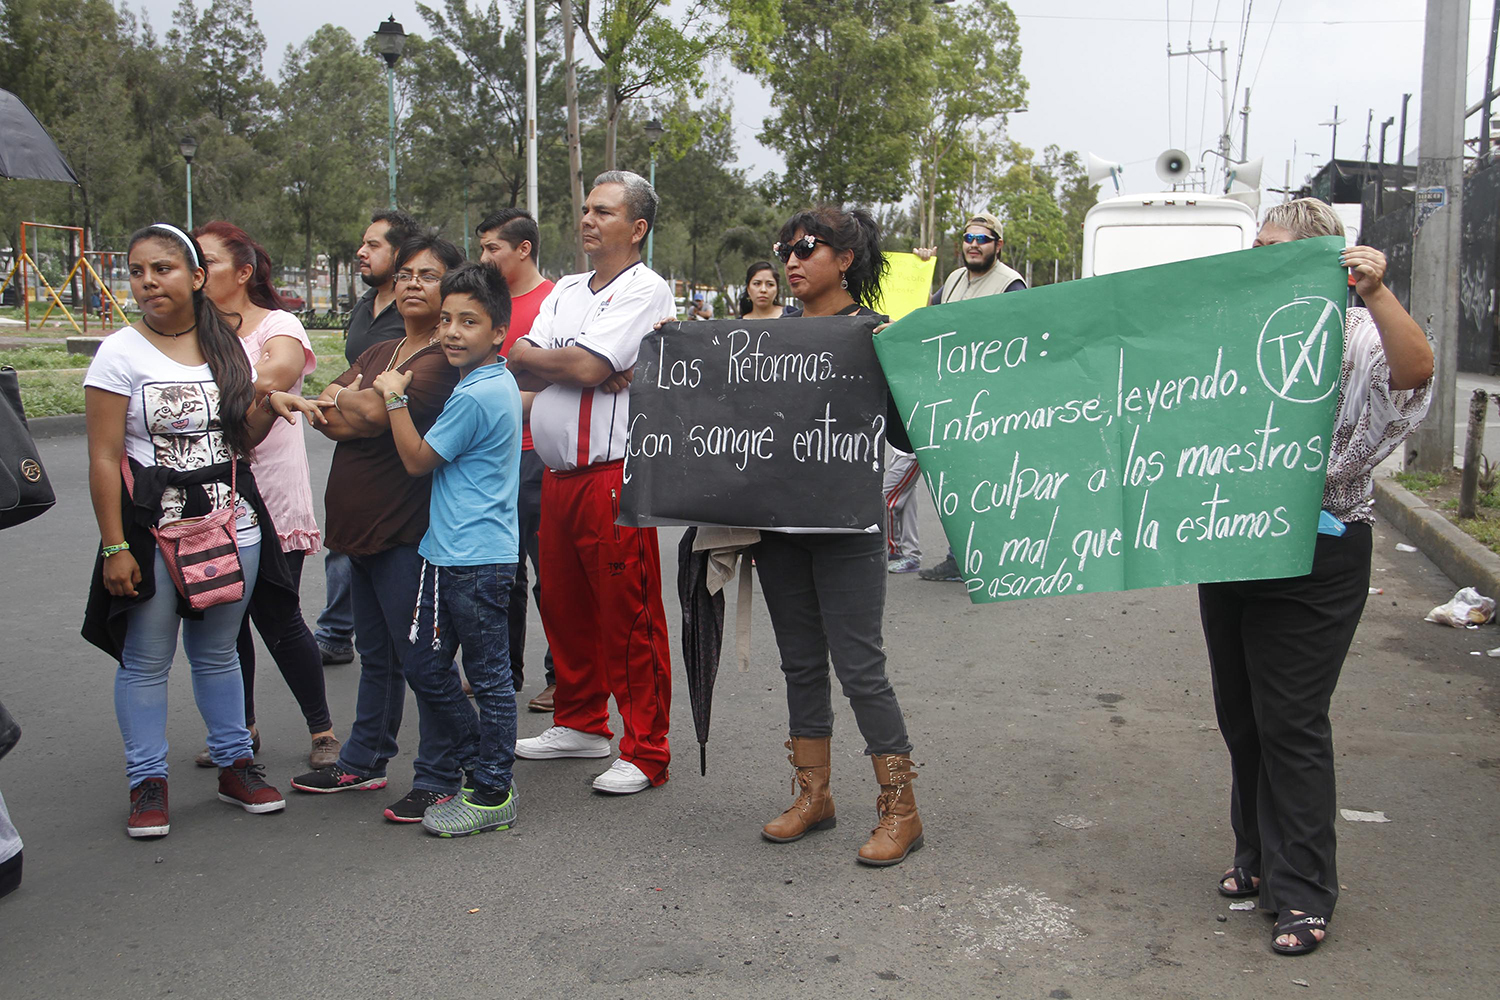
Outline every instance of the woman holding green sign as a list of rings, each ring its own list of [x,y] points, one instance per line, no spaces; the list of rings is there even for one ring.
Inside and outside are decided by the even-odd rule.
[[[881,788],[877,803],[877,825],[857,856],[861,863],[877,866],[897,865],[924,842],[911,784],[915,776],[905,723],[885,669],[882,631],[887,575],[885,541],[880,533],[788,533],[766,529],[753,551],[786,676],[791,756],[800,793],[792,805],[763,828],[763,837],[779,844],[799,840],[809,832],[836,826],[834,804],[829,788],[833,713],[829,675],[830,660],[855,716]],[[880,251],[878,226],[866,211],[823,207],[795,214],[781,229],[775,252],[784,265],[791,293],[802,301],[804,316],[869,315],[887,265]]]
[[[1237,843],[1232,867],[1218,880],[1218,893],[1231,897],[1260,896],[1260,907],[1278,914],[1271,947],[1280,954],[1307,954],[1322,943],[1340,891],[1335,862],[1335,779],[1329,705],[1368,594],[1373,514],[1372,471],[1419,424],[1429,405],[1434,356],[1424,333],[1382,281],[1387,261],[1377,249],[1357,245],[1341,251],[1340,264],[1350,269],[1365,307],[1348,309],[1338,403],[1312,571],[1298,578],[1201,584],[1200,611],[1209,655],[1219,727],[1230,752],[1232,770],[1231,821]],[[1328,204],[1301,198],[1269,209],[1255,243],[1256,247],[1298,239],[1344,234],[1343,225]]]

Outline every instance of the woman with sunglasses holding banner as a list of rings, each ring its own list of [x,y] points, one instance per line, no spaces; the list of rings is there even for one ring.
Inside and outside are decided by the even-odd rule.
[[[791,755],[800,794],[790,807],[762,829],[765,839],[783,844],[837,824],[829,786],[833,713],[829,675],[829,660],[855,715],[882,790],[877,802],[877,825],[857,855],[861,864],[894,866],[924,842],[911,784],[915,776],[905,723],[885,669],[882,630],[887,575],[884,538],[878,533],[789,533],[766,529],[753,551],[786,677]],[[796,214],[781,229],[775,252],[784,265],[791,294],[802,301],[804,317],[871,315],[887,265],[880,249],[878,226],[866,211],[823,207]],[[889,428],[909,449],[899,418],[888,416]]]

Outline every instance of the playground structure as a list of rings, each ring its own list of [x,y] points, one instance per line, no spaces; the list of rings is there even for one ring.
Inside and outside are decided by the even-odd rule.
[[[85,230],[79,227],[23,221],[20,225],[19,248],[14,252],[10,268],[0,286],[0,296],[19,274],[19,299],[22,306],[27,331],[32,328],[30,312],[33,278],[51,301],[37,323],[38,327],[45,323],[55,310],[59,310],[78,333],[86,335],[88,328],[88,282],[91,277],[100,294],[100,321],[106,325],[116,312],[123,323],[128,323],[129,319],[109,283],[89,261],[90,256],[97,258],[104,272],[113,275],[115,251],[87,250]],[[66,252],[75,262],[57,286],[65,289],[81,276],[83,281],[82,327],[28,250],[28,230],[50,230],[68,233]]]

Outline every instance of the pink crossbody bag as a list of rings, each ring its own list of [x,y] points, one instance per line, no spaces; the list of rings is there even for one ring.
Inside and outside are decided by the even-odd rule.
[[[177,591],[194,610],[204,610],[211,607],[241,601],[245,592],[243,571],[239,556],[235,523],[237,462],[231,461],[231,496],[227,507],[215,510],[204,516],[178,519],[150,529]],[[128,459],[122,458],[122,470],[127,491],[133,496],[134,482]]]

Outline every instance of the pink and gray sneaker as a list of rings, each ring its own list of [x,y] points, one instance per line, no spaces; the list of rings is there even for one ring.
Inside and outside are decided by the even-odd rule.
[[[346,771],[337,763],[327,767],[321,768],[293,778],[290,783],[293,789],[304,792],[324,794],[356,790],[374,790],[383,789],[387,783],[386,775],[372,776],[365,776]]]

